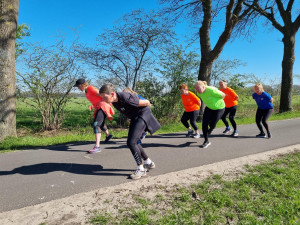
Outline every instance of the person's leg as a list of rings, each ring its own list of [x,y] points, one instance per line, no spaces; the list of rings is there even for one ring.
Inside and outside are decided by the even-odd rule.
[[[222,133],[228,133],[230,131],[230,127],[228,122],[226,118],[229,112],[230,112],[230,108],[225,108],[225,111],[221,118],[226,127],[224,132]]]
[[[101,130],[106,128],[104,121],[106,117],[105,113],[101,110],[103,109],[99,109],[96,114],[93,125],[95,136],[95,143],[96,141],[94,148],[88,152],[93,153],[100,152],[101,150],[100,146],[101,134]]]
[[[228,109],[230,109],[229,115],[229,119],[232,126],[235,132],[237,130],[237,126],[235,121],[234,118],[236,114],[237,106],[238,105],[234,106]]]
[[[211,110],[211,114],[212,114],[209,124],[209,132],[210,134],[213,130],[214,129],[215,129],[217,123],[220,119],[224,113],[225,112],[225,108],[217,110]]]
[[[266,130],[269,138],[271,138],[271,134],[269,130],[269,126],[267,122],[267,121],[269,118],[273,113],[274,109],[267,109],[269,110],[264,110],[263,113],[262,119],[262,123]]]
[[[263,115],[262,110],[258,108],[256,112],[256,122],[257,126],[260,131],[260,134],[256,135],[258,137],[264,137],[265,135],[264,131],[263,130],[263,126],[262,128],[261,122]]]
[[[209,122],[211,118],[212,112],[211,113],[212,109],[211,111],[207,106],[204,111],[202,122],[202,129],[204,140],[204,142],[209,142],[208,139],[208,128]]]
[[[188,112],[184,112],[181,118],[181,121],[184,126],[188,129],[188,133],[187,136],[189,136],[193,134],[193,132],[189,124],[188,123],[189,118],[190,120],[190,116]]]

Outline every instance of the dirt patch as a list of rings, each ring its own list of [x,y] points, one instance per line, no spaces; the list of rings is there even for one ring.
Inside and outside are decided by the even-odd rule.
[[[173,189],[177,186],[188,186],[200,182],[213,174],[220,174],[230,179],[242,173],[245,165],[256,165],[282,155],[294,152],[300,150],[300,144],[262,153],[247,156],[194,168],[153,177],[149,177],[141,180],[134,181],[127,183],[83,193],[37,205],[11,211],[0,213],[0,224],[11,225],[25,224],[34,225],[45,223],[48,225],[60,224],[86,224],[91,215],[96,211],[104,213],[108,212],[113,215],[118,213],[120,208],[133,208],[135,203],[134,197],[137,196],[148,199],[152,199],[159,194],[166,196],[170,195]],[[162,204],[160,207],[164,207]]]

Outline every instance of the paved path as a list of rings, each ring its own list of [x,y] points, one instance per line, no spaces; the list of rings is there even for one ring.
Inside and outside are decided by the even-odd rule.
[[[0,154],[0,212],[11,210],[37,204],[83,192],[123,183],[130,181],[128,177],[135,167],[135,162],[126,144],[126,139],[113,140],[110,144],[102,144],[103,152],[91,155],[86,153],[94,144],[72,144],[56,146],[52,146],[45,148]],[[239,126],[239,137],[233,138],[222,134],[223,128],[215,129],[210,137],[212,145],[205,149],[198,148],[203,141],[202,137],[198,139],[186,138],[184,133],[179,133],[149,136],[143,141],[143,146],[150,157],[158,167],[147,174],[153,176],[181,170],[239,157],[271,150],[300,143],[300,119],[287,120],[270,122],[270,127],[273,135],[273,139],[266,139],[254,138],[258,131],[256,124]]]

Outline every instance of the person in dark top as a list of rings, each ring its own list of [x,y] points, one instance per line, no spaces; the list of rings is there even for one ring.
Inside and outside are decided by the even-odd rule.
[[[267,134],[268,138],[272,138],[267,121],[274,111],[273,106],[273,99],[270,94],[264,91],[263,86],[261,83],[257,83],[254,87],[254,92],[252,95],[253,99],[256,101],[258,108],[257,107],[256,118],[256,122],[258,129],[259,127],[260,133],[255,137],[264,138],[266,137],[265,131],[264,133],[262,125],[264,126],[267,132]]]
[[[150,108],[151,103],[147,100],[138,99],[140,98],[132,93],[124,92],[115,92],[113,84],[105,84],[100,88],[99,93],[103,100],[108,103],[112,103],[114,107],[130,119],[130,123],[128,135],[127,144],[136,162],[138,167],[134,173],[130,175],[130,179],[138,179],[146,175],[147,170],[155,168],[154,162],[149,158],[144,150],[141,145],[137,143],[142,134],[145,130],[153,134],[161,127],[158,121],[154,117]]]

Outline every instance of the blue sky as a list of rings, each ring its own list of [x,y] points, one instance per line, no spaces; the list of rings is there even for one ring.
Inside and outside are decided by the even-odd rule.
[[[20,0],[19,17],[19,24],[25,23],[30,25],[31,29],[31,36],[25,39],[28,41],[39,41],[46,44],[53,42],[55,36],[60,32],[68,34],[72,33],[70,28],[77,28],[81,42],[93,44],[96,38],[104,29],[112,27],[114,21],[126,13],[128,13],[135,9],[142,8],[146,10],[153,9],[160,7],[157,0],[116,0],[112,1],[102,0],[53,0],[49,1],[45,0]],[[276,30],[270,31],[261,27],[257,30],[256,34],[251,42],[241,39],[234,40],[233,42],[227,43],[220,57],[223,59],[238,59],[247,63],[247,66],[238,68],[235,72],[246,74],[252,73],[259,77],[267,77],[267,79],[275,79],[278,84],[281,80],[281,63],[283,55],[283,45],[281,41],[282,37],[281,33]],[[300,75],[300,35],[299,30],[296,39],[294,74]],[[176,31],[180,37],[187,31],[188,27],[184,26],[179,26]],[[211,35],[213,44],[217,37],[212,31]],[[294,79],[294,83],[300,84],[300,79]]]

